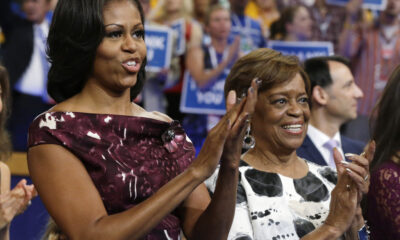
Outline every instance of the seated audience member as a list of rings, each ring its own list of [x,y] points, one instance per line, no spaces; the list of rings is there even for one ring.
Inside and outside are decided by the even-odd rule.
[[[10,0],[2,0],[0,3],[0,24],[4,32],[5,38],[3,57],[4,65],[9,73],[10,79],[10,85],[12,93],[12,111],[8,126],[10,132],[14,150],[23,151],[27,150],[26,143],[28,128],[35,116],[51,107],[50,100],[48,96],[46,87],[49,64],[46,58],[46,42],[49,25],[46,15],[50,8],[50,0],[22,0],[22,9],[27,18],[22,18],[10,10]]]
[[[364,181],[364,177],[368,175],[369,165],[368,159],[361,156],[355,155],[351,156],[352,163],[341,162],[342,158],[339,153],[335,150],[335,160],[338,172],[336,185],[336,174],[328,167],[322,167],[297,156],[296,149],[300,147],[306,135],[310,112],[308,102],[310,87],[310,83],[297,58],[292,56],[284,56],[274,50],[263,48],[252,52],[238,60],[232,68],[225,85],[225,94],[234,89],[240,97],[252,83],[246,79],[256,77],[260,80],[258,99],[244,141],[245,145],[249,144],[254,147],[242,155],[242,161],[239,170],[240,174],[235,215],[228,239],[253,239],[257,240],[272,239],[337,239],[344,234],[347,239],[356,239],[357,232],[364,224],[359,205],[361,194],[368,191],[369,181]],[[218,171],[207,181],[208,188],[213,191]],[[367,157],[372,160],[373,152],[372,146],[367,152]]]
[[[270,31],[271,31],[271,40],[292,41],[312,41],[312,28],[313,22],[310,16],[309,10],[305,6],[301,5],[295,5],[284,8],[279,19],[272,23]]]
[[[168,239],[178,240],[182,231],[190,239],[226,239],[233,217],[236,197],[241,144],[248,116],[253,112],[257,97],[257,86],[255,80],[249,89],[247,97],[241,104],[235,104],[236,96],[234,91],[230,92],[228,99],[228,112],[210,132],[197,158],[195,158],[193,145],[178,122],[159,112],[149,112],[132,102],[143,86],[146,57],[146,46],[144,40],[144,15],[139,0],[117,0],[101,1],[83,0],[58,0],[48,38],[49,54],[52,64],[49,74],[49,93],[58,104],[37,117],[30,127],[29,136],[28,164],[31,177],[47,210],[61,230],[70,239],[104,239],[108,240],[133,239]],[[221,172],[215,194],[211,199],[203,181],[213,173],[220,161]]]
[[[301,147],[297,149],[297,155],[320,165],[327,165],[335,169],[335,163],[333,160],[333,148],[336,147],[344,159],[344,153],[351,153],[360,154],[363,150],[364,144],[362,142],[350,139],[340,134],[339,130],[344,123],[357,117],[357,101],[363,97],[363,93],[357,85],[351,72],[349,62],[344,58],[337,56],[331,56],[327,57],[320,57],[308,59],[304,63],[304,68],[311,82],[311,94],[310,107],[311,115],[306,137]]]
[[[259,22],[245,15],[245,8],[249,0],[229,0],[231,13],[231,17],[232,25],[230,37],[232,41],[236,36],[240,36],[240,49],[243,53],[247,53],[255,49],[266,46],[266,44],[261,26]]]
[[[391,75],[387,84],[371,118],[373,125],[372,137],[376,142],[376,153],[371,165],[371,176],[370,189],[367,199],[367,219],[371,229],[371,239],[375,240],[400,239],[400,166],[400,110],[398,104],[400,101],[400,66],[397,66]]]
[[[207,14],[206,21],[206,30],[211,38],[211,44],[191,48],[187,53],[186,64],[188,71],[196,83],[197,87],[206,91],[212,84],[221,79],[225,79],[229,72],[230,68],[239,54],[239,41],[238,37],[232,44],[227,43],[231,28],[230,14],[229,10],[220,5],[213,5]],[[219,121],[220,115],[186,114],[183,120],[183,126],[191,140],[192,140],[197,152],[200,150],[209,130]]]
[[[7,73],[4,67],[0,66],[0,239],[5,240],[9,240],[9,230],[10,224],[13,218],[24,211],[27,207],[31,199],[36,196],[36,191],[33,185],[26,185],[26,180],[21,180],[10,192],[10,185],[11,179],[10,170],[4,161],[8,160],[11,154],[11,146],[9,138],[5,128],[5,123],[9,112],[8,105],[10,96],[9,82]]]

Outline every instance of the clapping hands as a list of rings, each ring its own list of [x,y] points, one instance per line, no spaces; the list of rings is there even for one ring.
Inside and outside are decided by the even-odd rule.
[[[224,116],[214,128],[210,130],[201,150],[195,162],[191,165],[192,169],[198,169],[196,175],[201,178],[204,179],[210,176],[214,171],[221,159],[222,160],[221,164],[228,164],[228,168],[237,169],[239,163],[243,137],[248,123],[247,120],[254,111],[257,100],[258,83],[257,79],[254,79],[251,84],[245,97],[241,98],[241,101],[237,103],[237,97],[235,91],[230,91],[227,97],[227,112]]]
[[[33,185],[27,185],[26,179],[22,179],[11,191],[4,193],[0,194],[0,229],[1,229],[8,225],[15,216],[21,213],[26,209],[29,204],[31,199],[37,196],[37,192]]]
[[[341,235],[353,224],[356,214],[360,215],[361,214],[359,205],[363,195],[368,192],[369,184],[369,165],[373,158],[375,150],[375,142],[371,141],[368,145],[364,153],[360,155],[350,154],[345,155],[353,162],[347,162],[343,160],[339,152],[335,148],[334,157],[338,174],[338,182],[332,193],[330,208],[330,212],[324,224],[326,224],[330,226]]]

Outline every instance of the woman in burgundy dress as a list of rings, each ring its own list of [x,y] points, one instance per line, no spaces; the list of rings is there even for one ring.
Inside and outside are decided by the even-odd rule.
[[[400,239],[400,111],[399,107],[400,97],[400,66],[397,66],[391,76],[375,109],[377,114],[375,115],[373,137],[376,142],[376,152],[373,160],[371,164],[371,173],[370,188],[367,200],[367,218],[370,224],[371,230],[371,238],[375,240],[394,239]]]
[[[52,64],[49,74],[48,90],[50,95],[58,104],[35,119],[30,128],[28,159],[30,174],[49,213],[65,234],[71,239],[179,239],[181,232],[190,239],[223,239],[227,237],[234,213],[241,145],[248,117],[253,112],[257,96],[257,84],[255,79],[245,98],[237,105],[235,92],[231,91],[227,101],[228,112],[209,134],[198,157],[194,159],[194,149],[179,123],[160,113],[146,111],[131,101],[140,91],[143,83],[146,60],[146,47],[144,41],[143,13],[138,0],[84,0],[78,1],[60,0],[55,11],[48,38],[48,53]],[[221,167],[217,189],[211,199],[202,181],[211,175],[220,161]]]

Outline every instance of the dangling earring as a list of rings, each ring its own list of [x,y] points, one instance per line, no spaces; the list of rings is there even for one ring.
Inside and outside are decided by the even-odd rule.
[[[247,150],[254,148],[255,144],[255,138],[250,134],[251,130],[251,127],[249,122],[247,128],[246,133],[243,139],[243,143],[242,147]]]

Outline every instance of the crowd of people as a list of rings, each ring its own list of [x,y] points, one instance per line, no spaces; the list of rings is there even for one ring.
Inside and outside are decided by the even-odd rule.
[[[298,239],[400,239],[400,112],[397,106],[400,101],[400,0],[389,0],[380,10],[363,7],[363,0],[350,0],[346,5],[336,5],[324,0],[83,0],[24,0],[16,2],[5,0],[0,3],[0,67],[0,107],[0,239],[8,239],[9,224],[14,216],[24,211],[37,191],[51,217],[45,239]],[[313,57],[303,60],[266,47],[272,41],[291,43],[331,42],[334,55]],[[147,68],[152,57],[146,42],[146,30],[159,28],[172,33],[167,68]],[[35,187],[23,180],[10,190],[10,171],[5,163],[12,151],[27,152],[29,173]],[[216,100],[220,96],[225,113],[202,107],[193,110],[185,105],[187,89],[195,89],[197,94]]]

